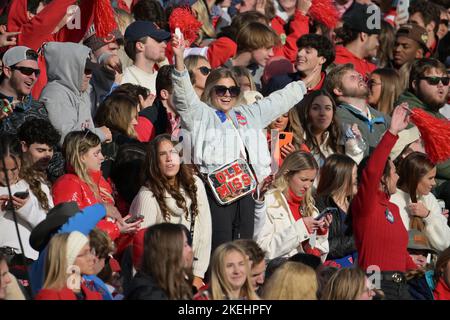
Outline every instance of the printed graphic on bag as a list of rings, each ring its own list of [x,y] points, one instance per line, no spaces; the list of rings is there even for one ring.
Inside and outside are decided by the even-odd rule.
[[[256,187],[256,181],[246,161],[242,159],[239,159],[222,167],[208,175],[208,181],[219,203],[224,204],[228,204],[236,200],[253,191]]]

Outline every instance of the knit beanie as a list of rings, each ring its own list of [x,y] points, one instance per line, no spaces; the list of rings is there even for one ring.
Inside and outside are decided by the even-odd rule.
[[[85,235],[77,231],[73,231],[75,232],[71,232],[68,238],[66,246],[66,258],[67,266],[72,266],[75,262],[76,259],[83,247],[87,244],[88,244],[89,240]]]

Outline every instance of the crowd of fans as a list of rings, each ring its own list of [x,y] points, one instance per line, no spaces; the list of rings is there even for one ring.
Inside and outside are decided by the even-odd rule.
[[[0,300],[224,300],[383,300],[450,300],[450,159],[450,44],[448,0],[411,0],[408,9],[391,0],[45,0],[8,0],[0,6],[0,276]]]

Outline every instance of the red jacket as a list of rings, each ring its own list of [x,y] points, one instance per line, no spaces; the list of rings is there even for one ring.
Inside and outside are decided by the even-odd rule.
[[[283,56],[287,58],[292,63],[296,62],[297,52],[298,54],[297,40],[302,36],[309,33],[309,18],[305,16],[298,10],[296,10],[294,16],[289,25],[289,33],[287,36],[285,29],[286,22],[282,18],[277,16],[271,20],[271,26],[281,38],[282,42],[282,45],[274,48],[274,56]]]
[[[364,59],[361,59],[357,57],[347,49],[342,46],[336,46],[336,57],[334,63],[337,65],[349,63],[353,64],[356,71],[358,72],[366,78],[372,72],[377,68],[376,65],[371,63]]]
[[[57,32],[53,33],[55,29],[66,14],[68,7],[77,3],[77,0],[64,0],[52,1],[38,14],[33,19],[29,20],[27,16],[27,0],[16,0],[12,2],[8,16],[8,31],[20,31],[17,40],[17,45],[26,46],[36,51],[46,42],[72,42],[77,43],[81,41],[89,27],[93,21],[93,6],[96,1],[88,0],[82,0],[80,6],[80,21],[81,19],[80,29],[75,28],[71,30],[65,26]],[[32,93],[34,99],[38,100],[41,92],[47,83],[46,65],[44,56],[40,54],[38,62],[41,73],[33,88]]]
[[[374,151],[368,162],[366,167],[362,173],[361,184],[356,195],[353,199],[351,205],[351,210],[353,222],[353,228],[355,243],[358,253],[358,264],[364,271],[370,266],[378,266],[381,271],[397,271],[404,272],[411,269],[416,269],[417,267],[407,252],[408,234],[401,218],[398,207],[394,204],[390,202],[387,194],[379,190],[379,186],[388,157],[398,138],[387,131]]]
[[[36,294],[35,300],[77,300],[75,293],[71,289],[65,288],[60,290],[50,289],[41,289],[37,295]],[[103,300],[102,295],[98,292],[92,291],[83,284],[81,284],[81,289],[85,296],[85,300]]]
[[[101,171],[91,171],[90,176],[93,182],[97,186],[97,190],[101,197],[101,199],[97,199],[94,193],[86,182],[82,181],[75,173],[68,173],[57,179],[52,188],[53,199],[55,206],[61,202],[76,201],[80,209],[81,209],[99,202],[109,203],[113,204],[113,200],[102,193],[100,193],[100,188],[104,189],[107,193],[112,194],[112,186],[104,178]]]

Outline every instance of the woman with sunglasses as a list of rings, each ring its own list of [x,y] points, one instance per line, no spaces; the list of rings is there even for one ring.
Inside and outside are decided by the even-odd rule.
[[[210,64],[208,60],[204,56],[196,55],[190,55],[184,59],[185,66],[189,73],[190,79],[196,93],[200,98],[205,88],[205,84],[206,80],[212,69]]]
[[[187,159],[198,165],[200,173],[204,177],[225,165],[244,161],[251,166],[259,183],[269,176],[271,172],[270,166],[271,160],[265,135],[262,130],[278,117],[286,112],[303,98],[308,84],[301,81],[290,83],[285,89],[275,92],[271,95],[252,104],[235,107],[240,96],[240,87],[234,73],[227,69],[221,68],[212,71],[207,79],[205,89],[200,100],[195,93],[184,65],[183,58],[185,47],[184,40],[175,35],[172,42],[175,59],[175,69],[172,75],[174,90],[174,105],[182,119],[185,152],[192,147],[192,159]],[[213,234],[212,243],[213,249],[222,243],[238,238],[252,238],[254,229],[254,215],[255,203],[250,193],[230,203],[224,205],[212,194],[215,190],[207,188],[212,217]]]

